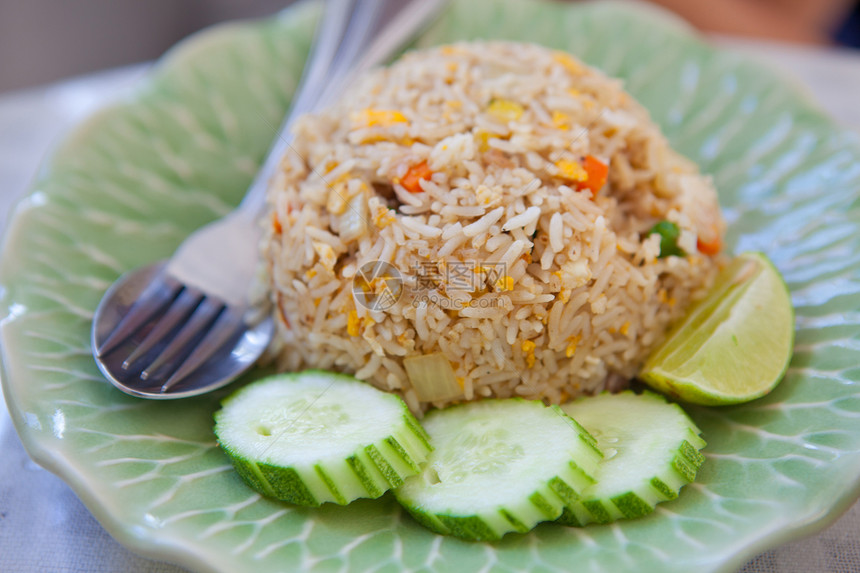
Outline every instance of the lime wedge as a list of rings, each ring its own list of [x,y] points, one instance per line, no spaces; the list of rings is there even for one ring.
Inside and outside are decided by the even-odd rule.
[[[668,334],[665,340],[655,349],[642,368],[640,378],[651,387],[685,402],[709,405],[723,405],[744,402],[766,395],[782,378],[792,355],[794,335],[794,313],[786,284],[770,260],[761,253],[750,252],[739,255],[719,274],[712,289]]]

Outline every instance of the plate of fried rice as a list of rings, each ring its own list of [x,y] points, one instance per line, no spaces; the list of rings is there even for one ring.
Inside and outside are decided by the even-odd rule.
[[[164,403],[137,399],[118,392],[101,377],[88,349],[90,321],[102,292],[124,271],[168,256],[190,231],[226,213],[238,202],[261,160],[299,78],[320,6],[302,3],[267,21],[224,26],[196,35],[171,51],[131,98],[89,119],[55,151],[12,218],[2,253],[2,382],[12,419],[31,457],[66,480],[110,533],[135,551],[198,571],[453,570],[733,571],[763,550],[826,526],[854,501],[860,491],[860,372],[857,368],[860,164],[859,138],[836,127],[784,79],[733,54],[715,50],[670,16],[638,4],[455,0],[409,51],[388,67],[368,73],[334,106],[299,121],[294,145],[270,187],[261,276],[273,299],[279,332],[266,366],[212,395]],[[797,324],[795,354],[784,381],[768,396],[736,407],[687,407],[708,443],[699,477],[678,497],[642,519],[576,528],[545,526],[489,544],[436,536],[413,521],[390,495],[341,507],[302,508],[267,499],[246,488],[214,441],[212,415],[229,391],[265,372],[310,367],[344,371],[402,397],[416,414],[460,400],[516,396],[560,404],[577,396],[627,387],[659,338],[708,288],[728,256],[750,249],[768,254],[791,289]],[[668,227],[676,256],[662,256]]]

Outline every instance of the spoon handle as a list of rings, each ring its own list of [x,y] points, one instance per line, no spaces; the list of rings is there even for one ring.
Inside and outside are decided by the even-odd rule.
[[[447,0],[326,0],[323,16],[316,33],[309,57],[289,111],[269,151],[266,159],[249,188],[239,207],[240,211],[255,218],[259,215],[265,204],[266,189],[283,156],[291,146],[292,140],[291,128],[294,120],[302,114],[317,110],[333,102],[352,78],[371,67],[385,61],[406,44]]]

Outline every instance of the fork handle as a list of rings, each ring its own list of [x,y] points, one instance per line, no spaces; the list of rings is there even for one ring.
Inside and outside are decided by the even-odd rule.
[[[269,151],[266,159],[249,188],[239,207],[239,211],[254,218],[260,215],[264,207],[267,187],[283,156],[291,148],[292,138],[291,128],[297,116],[317,110],[333,102],[343,89],[356,75],[388,59],[418,32],[448,0],[326,0],[322,19],[317,29],[309,57],[288,113]]]

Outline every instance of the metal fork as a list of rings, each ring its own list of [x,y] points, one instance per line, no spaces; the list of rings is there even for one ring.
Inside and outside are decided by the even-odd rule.
[[[195,395],[224,386],[252,365],[270,343],[274,328],[265,296],[252,297],[250,292],[259,271],[258,248],[262,232],[257,221],[264,207],[266,187],[285,153],[292,152],[290,129],[295,117],[331,103],[355,75],[391,57],[427,22],[446,0],[327,0],[306,68],[290,110],[263,165],[236,211],[196,231],[182,243],[171,259],[124,274],[103,296],[93,318],[92,345],[97,365],[115,386],[127,393],[148,398],[174,398]]]

